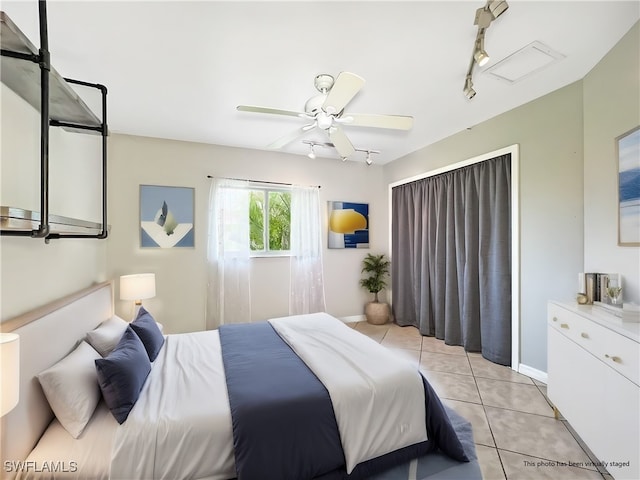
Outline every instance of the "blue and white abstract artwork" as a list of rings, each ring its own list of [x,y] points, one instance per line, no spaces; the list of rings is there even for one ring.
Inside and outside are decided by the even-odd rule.
[[[369,208],[368,204],[337,201],[328,201],[329,214],[328,237],[328,248],[332,249],[357,248],[369,248]]]
[[[640,245],[640,126],[618,138],[619,185],[619,245]]]
[[[169,248],[180,247],[194,248],[194,188],[147,185],[140,185],[140,225],[141,247]]]

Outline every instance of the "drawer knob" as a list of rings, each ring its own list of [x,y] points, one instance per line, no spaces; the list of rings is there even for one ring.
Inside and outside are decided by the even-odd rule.
[[[558,318],[554,316],[552,320],[555,322],[559,321],[558,320]]]
[[[565,323],[561,323],[561,328],[568,329],[569,329],[569,325]]]
[[[582,332],[581,335],[582,338],[588,339],[589,337],[589,336],[586,332]]]
[[[622,363],[622,359],[620,357],[616,356],[611,356],[607,354],[605,354],[606,359],[607,358],[609,358],[613,361],[617,363]]]

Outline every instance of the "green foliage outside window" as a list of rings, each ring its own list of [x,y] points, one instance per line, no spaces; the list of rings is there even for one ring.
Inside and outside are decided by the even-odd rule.
[[[249,215],[250,227],[250,249],[253,251],[260,251],[264,250],[264,191],[251,191],[250,194]]]
[[[290,247],[290,226],[291,196],[290,192],[263,190],[251,190],[250,195],[249,215],[250,225],[250,247],[252,251],[288,251]],[[264,235],[267,228],[269,235]],[[268,242],[266,247],[264,241]]]

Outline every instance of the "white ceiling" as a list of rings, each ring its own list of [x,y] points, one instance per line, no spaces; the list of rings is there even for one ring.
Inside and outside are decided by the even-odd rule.
[[[492,60],[474,74],[475,99],[467,100],[462,91],[477,29],[473,24],[476,11],[485,1],[355,1],[324,1],[273,2],[215,1],[204,2],[170,1],[50,1],[48,7],[51,62],[62,75],[108,86],[108,123],[112,132],[259,149],[306,123],[299,118],[238,112],[236,105],[247,104],[302,111],[306,100],[317,93],[313,81],[317,74],[350,71],[367,80],[359,94],[348,105],[345,112],[410,115],[415,118],[413,130],[406,132],[345,126],[345,131],[356,148],[380,150],[373,162],[384,164],[584,77],[640,17],[639,1],[535,1],[509,0],[510,8],[489,27],[484,45]],[[505,83],[481,71],[536,40],[565,55],[564,59],[514,84]],[[35,45],[39,45],[37,0],[3,1],[0,6]],[[305,155],[309,148],[301,140],[328,141],[323,131],[311,131],[282,150]],[[319,155],[339,158],[333,149],[322,149]],[[364,159],[356,153],[352,160]]]

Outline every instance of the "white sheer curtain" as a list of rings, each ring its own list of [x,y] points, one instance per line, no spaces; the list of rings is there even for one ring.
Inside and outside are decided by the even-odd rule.
[[[325,311],[325,295],[323,277],[321,227],[321,218],[319,200],[319,192],[317,187],[307,187],[293,186],[291,192],[291,230],[289,315],[311,313]]]
[[[208,279],[206,329],[213,329],[223,324],[251,322],[249,219],[249,196],[246,192],[250,182],[239,180],[222,179],[214,178],[212,182],[209,206],[208,263]]]

